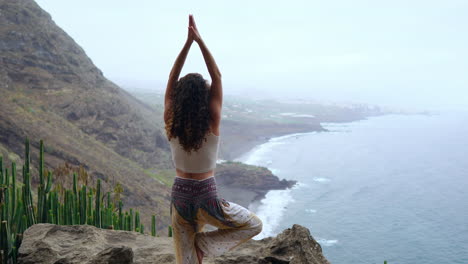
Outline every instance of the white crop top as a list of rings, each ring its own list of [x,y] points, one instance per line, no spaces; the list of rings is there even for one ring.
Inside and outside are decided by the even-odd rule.
[[[212,132],[209,132],[206,137],[206,141],[204,141],[200,149],[196,151],[192,151],[189,153],[184,150],[180,144],[178,138],[173,138],[169,141],[171,148],[172,158],[174,165],[176,168],[188,173],[202,173],[207,172],[213,170],[216,166],[219,142],[219,136],[214,135]]]

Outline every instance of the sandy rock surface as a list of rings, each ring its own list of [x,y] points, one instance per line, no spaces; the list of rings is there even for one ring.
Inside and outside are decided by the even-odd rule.
[[[22,244],[19,250],[19,262],[24,264],[53,263],[57,264],[74,263],[92,264],[103,263],[148,263],[171,264],[175,262],[172,238],[164,237],[154,237],[133,232],[99,229],[93,226],[84,225],[64,226],[49,224],[36,224],[26,230]],[[311,236],[308,229],[299,225],[294,226],[285,230],[276,237],[272,237],[259,240],[251,240],[241,245],[235,249],[221,256],[204,260],[204,264],[247,264],[251,263],[268,264],[279,263],[302,264],[330,264],[323,255],[320,245]]]

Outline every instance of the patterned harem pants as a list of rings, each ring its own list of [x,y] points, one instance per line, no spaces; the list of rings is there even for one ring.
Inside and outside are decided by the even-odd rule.
[[[222,254],[247,241],[262,231],[262,222],[254,213],[239,205],[219,198],[217,195],[215,178],[213,176],[203,180],[198,180],[176,177],[172,189],[171,214],[176,261],[177,264],[198,264],[197,253],[196,255],[195,245],[203,252],[205,256],[217,256]],[[201,232],[205,224],[209,224],[218,228],[217,230],[205,232]]]

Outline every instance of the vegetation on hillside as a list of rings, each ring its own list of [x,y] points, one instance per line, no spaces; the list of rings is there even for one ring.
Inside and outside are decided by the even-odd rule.
[[[36,194],[38,198],[34,199],[31,186],[30,147],[28,138],[25,144],[25,163],[22,168],[23,183],[17,181],[17,171],[15,162],[12,162],[10,170],[3,164],[3,157],[0,157],[0,219],[1,223],[0,232],[0,255],[2,263],[17,263],[18,253],[24,231],[29,227],[37,223],[49,223],[61,225],[93,225],[100,228],[133,231],[144,233],[144,226],[140,220],[140,211],[131,209],[123,211],[123,204],[120,198],[123,188],[120,184],[116,184],[112,191],[103,192],[100,179],[97,180],[96,188],[92,188],[87,185],[88,181],[86,172],[81,171],[79,178],[77,173],[73,173],[73,185],[71,189],[67,189],[60,183],[54,185],[52,172],[44,168],[44,143],[40,140],[39,166],[38,170],[39,181]],[[156,216],[152,214],[151,225],[151,235],[156,236]],[[168,236],[172,233],[171,227],[169,227]],[[67,170],[62,167],[62,173]]]

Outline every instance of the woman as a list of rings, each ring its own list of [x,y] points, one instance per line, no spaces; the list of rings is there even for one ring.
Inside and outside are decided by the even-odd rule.
[[[212,256],[219,255],[246,241],[261,232],[262,222],[257,216],[245,208],[231,202],[221,199],[217,195],[214,174],[218,152],[222,101],[222,89],[221,74],[210,52],[201,38],[194,21],[193,16],[189,15],[189,23],[188,36],[184,46],[177,58],[171,71],[166,89],[164,117],[168,139],[170,143],[173,161],[176,169],[176,176],[172,189],[171,213],[176,259],[177,264],[182,264],[202,263],[203,256]],[[200,74],[194,73],[188,74],[179,80],[179,76],[192,43],[197,42],[201,50],[211,78],[211,86],[207,83]],[[200,232],[205,224],[216,226],[218,230],[207,232]]]

